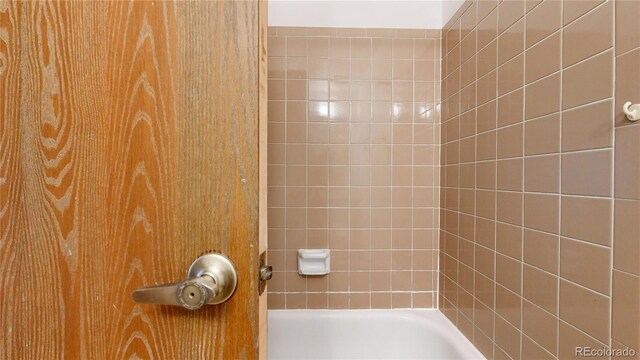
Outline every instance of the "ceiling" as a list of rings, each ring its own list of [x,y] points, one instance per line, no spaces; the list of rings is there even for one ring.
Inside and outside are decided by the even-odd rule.
[[[268,5],[269,26],[339,27],[362,28],[396,28],[419,29],[441,29],[449,20],[464,2],[464,0],[415,0],[411,1],[399,0],[394,1],[386,0],[352,0],[348,1],[330,0],[269,0]]]

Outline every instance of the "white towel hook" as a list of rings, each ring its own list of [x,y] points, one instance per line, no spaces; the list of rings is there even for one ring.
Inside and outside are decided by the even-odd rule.
[[[633,104],[633,106],[631,102],[626,102],[623,106],[623,111],[626,115],[629,120],[634,122],[640,120],[640,104]]]

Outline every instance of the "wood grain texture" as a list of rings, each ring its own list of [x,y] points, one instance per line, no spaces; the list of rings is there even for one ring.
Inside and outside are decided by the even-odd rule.
[[[259,10],[257,1],[159,2],[135,1],[87,2],[0,2],[0,334],[0,358],[120,359],[132,357],[170,359],[214,358],[225,359],[257,358],[258,354],[258,296],[257,292],[259,180],[258,135]],[[136,287],[182,280],[191,262],[201,253],[212,249],[226,254],[235,261],[239,274],[239,289],[227,304],[193,312],[178,308],[134,304],[129,296]]]
[[[267,154],[268,144],[268,115],[267,111],[268,97],[268,78],[267,71],[268,65],[267,42],[268,37],[267,30],[268,21],[267,14],[267,0],[259,0],[259,37],[258,42],[260,60],[258,64],[259,68],[258,78],[259,92],[258,114],[259,120],[259,202],[259,254],[265,253],[265,257],[267,257],[268,239],[268,205],[267,200],[268,188],[267,180],[268,158]],[[268,344],[267,331],[267,314],[268,308],[267,304],[268,292],[266,289],[259,298],[259,359],[267,359],[267,348]],[[268,265],[268,257],[266,260]]]

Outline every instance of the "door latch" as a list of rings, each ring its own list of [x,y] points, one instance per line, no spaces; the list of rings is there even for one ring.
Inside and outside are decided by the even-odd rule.
[[[272,270],[272,266],[266,264],[266,251],[261,253],[260,257],[259,278],[259,295],[262,295],[266,287],[266,282],[272,278],[273,274]]]

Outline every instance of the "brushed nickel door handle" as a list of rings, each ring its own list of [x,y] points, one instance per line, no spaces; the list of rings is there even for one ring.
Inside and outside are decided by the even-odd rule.
[[[237,286],[238,279],[236,267],[229,258],[221,254],[209,253],[201,256],[192,263],[187,274],[187,279],[177,283],[146,287],[135,290],[132,294],[132,299],[137,303],[156,304],[180,306],[186,309],[195,310],[207,304],[213,305],[225,302],[233,295]]]

